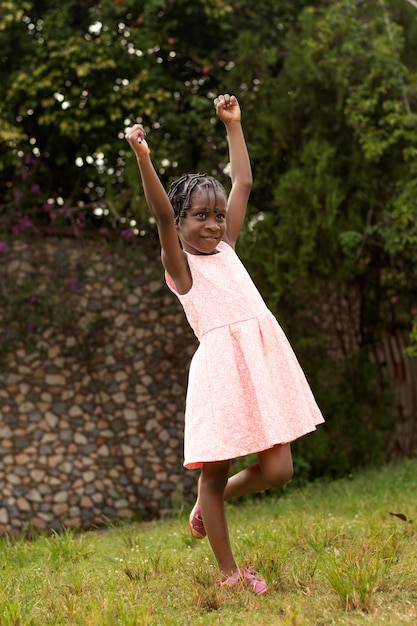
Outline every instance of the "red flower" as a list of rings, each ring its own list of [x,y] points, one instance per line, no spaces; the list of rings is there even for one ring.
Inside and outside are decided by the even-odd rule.
[[[138,16],[136,19],[131,22],[131,27],[136,28],[137,28],[143,25],[145,20],[143,16]]]

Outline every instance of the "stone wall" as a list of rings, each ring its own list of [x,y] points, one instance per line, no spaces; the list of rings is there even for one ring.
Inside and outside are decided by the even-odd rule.
[[[147,253],[136,240],[116,244],[90,243],[79,246],[73,239],[16,240],[10,244],[1,264],[3,294],[0,321],[3,339],[0,360],[0,533],[17,533],[31,528],[58,529],[67,526],[89,527],[131,516],[146,519],[167,514],[185,498],[193,498],[195,475],[182,468],[184,398],[189,360],[197,345],[177,300],[165,287],[157,249]]]

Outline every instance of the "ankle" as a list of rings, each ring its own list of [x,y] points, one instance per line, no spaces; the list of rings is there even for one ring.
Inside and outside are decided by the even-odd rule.
[[[239,569],[236,564],[231,568],[226,568],[221,570],[220,573],[220,577],[221,583],[225,581],[233,575]]]

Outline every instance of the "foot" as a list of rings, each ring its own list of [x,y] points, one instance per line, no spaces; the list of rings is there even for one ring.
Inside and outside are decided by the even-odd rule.
[[[201,513],[201,508],[199,503],[200,485],[200,479],[199,477],[197,488],[198,486],[197,500],[190,514],[189,519],[189,524],[191,535],[195,538],[199,539],[203,539],[207,534],[205,529],[204,524]]]
[[[232,575],[227,577],[221,581],[221,585],[225,587],[230,587],[238,589],[245,585],[256,595],[265,595],[268,591],[267,583],[264,579],[255,576],[256,572],[253,568],[238,568]]]

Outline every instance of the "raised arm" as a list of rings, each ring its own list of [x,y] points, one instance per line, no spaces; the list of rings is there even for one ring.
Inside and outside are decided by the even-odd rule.
[[[241,123],[241,111],[236,96],[225,94],[217,97],[214,101],[217,114],[225,124],[229,148],[232,187],[228,198],[226,239],[233,248],[238,238],[245,217],[247,204],[252,185],[252,172]]]
[[[148,144],[145,138],[145,133],[141,125],[136,125],[127,133],[126,138],[135,153],[142,182],[144,192],[149,209],[157,225],[161,248],[161,257],[163,265],[179,287],[180,292],[186,292],[191,286],[191,276],[186,258],[179,241],[174,221],[174,212],[165,190],[156,172],[150,157]]]

